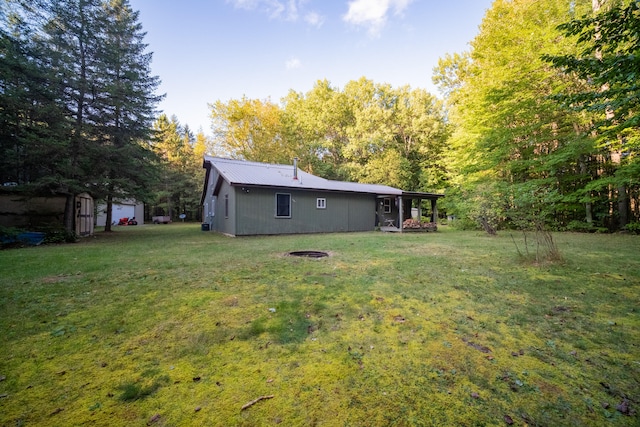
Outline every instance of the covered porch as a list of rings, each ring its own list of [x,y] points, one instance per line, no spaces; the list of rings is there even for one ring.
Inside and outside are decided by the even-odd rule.
[[[377,212],[378,226],[381,231],[393,232],[416,231],[436,231],[438,217],[437,200],[445,195],[444,194],[402,191],[400,195],[378,195]],[[423,207],[423,201],[428,201],[429,206],[425,213]],[[417,219],[413,219],[412,212],[412,208],[417,210]],[[422,221],[423,215],[427,213],[427,221]]]

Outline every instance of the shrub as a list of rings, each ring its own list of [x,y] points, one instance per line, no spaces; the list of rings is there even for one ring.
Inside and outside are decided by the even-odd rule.
[[[14,240],[23,230],[13,227],[8,227],[0,226],[0,241],[5,240]]]
[[[593,223],[589,223],[582,221],[573,220],[568,223],[564,230],[558,230],[561,231],[584,232],[589,233],[606,233],[610,231],[606,227],[602,227],[598,226]]]
[[[627,224],[625,228],[626,231],[633,234],[640,234],[640,222],[633,222],[628,224]]]
[[[68,231],[62,228],[48,228],[39,230],[45,233],[45,239],[44,243],[50,244],[61,243],[74,243],[78,241],[78,237],[74,231]]]
[[[579,232],[592,232],[596,231],[595,228],[592,223],[585,222],[583,221],[573,220],[568,223],[566,227],[567,232],[568,231]]]
[[[21,242],[18,241],[17,237],[23,230],[13,227],[6,227],[0,226],[0,246],[4,248],[13,247],[17,247],[21,246]]]

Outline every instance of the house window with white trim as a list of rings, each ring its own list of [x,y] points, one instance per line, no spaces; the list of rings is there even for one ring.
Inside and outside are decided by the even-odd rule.
[[[391,198],[384,198],[383,201],[383,212],[386,213],[391,213],[392,209],[391,208]]]
[[[276,193],[276,218],[291,218],[291,195],[283,193]]]
[[[319,209],[326,209],[326,198],[317,198],[316,203],[316,208]]]

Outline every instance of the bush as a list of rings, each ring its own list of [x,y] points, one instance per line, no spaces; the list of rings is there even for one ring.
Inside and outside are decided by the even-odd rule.
[[[591,224],[586,222],[574,220],[569,222],[564,230],[563,229],[557,230],[560,231],[585,232],[586,233],[606,233],[610,231],[605,227],[601,227],[597,226],[592,223]]]
[[[640,234],[640,222],[633,222],[628,224],[627,224],[625,228],[626,231],[633,234]]]
[[[37,227],[37,231],[45,233],[45,237],[44,244],[74,243],[78,241],[78,237],[74,231],[67,231],[66,229],[59,226],[40,226],[42,227]]]
[[[68,231],[64,229],[50,229],[46,230],[42,230],[46,234],[44,243],[52,244],[55,243],[74,243],[78,241],[78,237],[74,231]]]
[[[596,232],[595,228],[592,223],[585,222],[583,221],[573,220],[568,223],[566,227],[567,232],[568,231],[579,232]]]
[[[14,227],[6,227],[0,226],[0,245],[2,248],[15,247],[21,247],[21,242],[18,241],[17,236],[24,231]]]
[[[0,226],[0,241],[7,240],[14,240],[23,230],[13,227],[8,227]]]

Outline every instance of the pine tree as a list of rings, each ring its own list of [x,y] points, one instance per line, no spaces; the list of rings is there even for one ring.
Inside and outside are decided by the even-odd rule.
[[[102,6],[105,13],[100,17],[104,23],[101,48],[99,52],[99,69],[103,84],[103,90],[98,100],[100,115],[97,125],[102,150],[104,157],[102,182],[107,204],[107,221],[105,231],[109,231],[111,222],[111,206],[114,200],[133,198],[144,199],[150,195],[148,189],[154,176],[151,167],[154,163],[151,148],[148,144],[152,122],[155,114],[155,106],[162,97],[154,95],[159,83],[158,78],[150,75],[151,53],[145,53],[147,46],[143,41],[144,35],[138,19],[139,14],[131,9],[128,0],[111,0]]]

